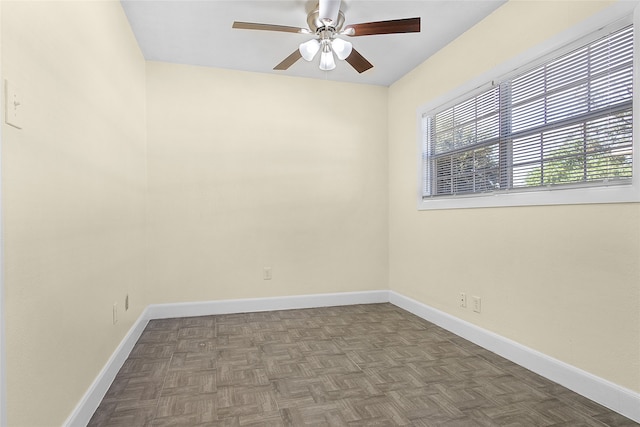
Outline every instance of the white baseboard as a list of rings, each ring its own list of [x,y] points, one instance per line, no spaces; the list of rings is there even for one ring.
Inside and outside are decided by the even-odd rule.
[[[378,291],[349,292],[341,293],[321,294],[260,298],[228,300],[150,305],[148,308],[151,319],[183,317],[267,311],[296,309],[376,303],[385,303],[389,301],[389,291],[385,290]]]
[[[62,426],[69,427],[83,427],[87,425],[134,346],[140,337],[149,320],[179,317],[190,317],[208,315],[266,311],[336,306],[361,304],[384,303],[389,302],[389,291],[370,291],[262,298],[167,304],[154,304],[147,307],[116,349],[74,410]]]
[[[596,402],[635,421],[640,423],[640,394],[622,387],[613,383],[496,334],[390,290],[389,295],[389,302],[478,345]]]
[[[69,427],[86,426],[147,324],[149,320],[166,318],[281,310],[389,302],[534,372],[574,391],[633,420],[640,423],[640,394],[622,387],[472,324],[393,291],[371,291],[293,296],[168,304],[155,304],[147,307],[125,337],[72,413],[63,425]]]
[[[149,320],[146,309],[144,311],[125,336],[85,394],[72,413],[63,424],[63,426],[72,427],[85,427],[88,423],[114,380],[145,328]]]

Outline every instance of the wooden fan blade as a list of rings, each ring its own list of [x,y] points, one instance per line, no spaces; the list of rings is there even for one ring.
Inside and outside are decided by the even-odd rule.
[[[303,57],[302,56],[297,48],[295,51],[286,58],[280,63],[274,67],[274,70],[286,70],[298,60]]]
[[[232,28],[237,29],[262,30],[293,33],[311,34],[310,30],[302,28],[296,27],[285,26],[268,24],[254,23],[248,22],[234,21]]]
[[[421,20],[420,16],[415,18],[410,18],[384,21],[370,22],[358,24],[348,25],[342,33],[349,36],[360,36],[386,34],[420,32],[420,26]]]
[[[351,53],[345,60],[359,73],[363,73],[374,66],[358,52],[353,48]]]

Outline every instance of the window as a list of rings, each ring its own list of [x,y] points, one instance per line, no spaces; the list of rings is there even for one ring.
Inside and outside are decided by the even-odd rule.
[[[633,26],[627,26],[546,61],[526,71],[510,75],[454,102],[421,113],[422,182],[421,207],[456,207],[452,200],[467,199],[466,207],[480,206],[467,200],[486,196],[512,197],[520,193],[529,195],[497,205],[546,204],[545,197],[531,197],[532,193],[571,192],[626,186],[633,184],[633,109],[634,47]],[[566,200],[556,197],[557,203],[566,203],[576,199],[570,195]],[[493,202],[485,202],[479,205],[491,206]]]

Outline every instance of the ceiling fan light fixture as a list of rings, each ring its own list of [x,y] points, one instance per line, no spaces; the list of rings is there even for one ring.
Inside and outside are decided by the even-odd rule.
[[[315,56],[320,49],[320,42],[316,39],[312,39],[299,45],[299,51],[303,58],[307,61],[312,61]]]
[[[335,36],[343,36],[356,37],[363,36],[408,33],[419,33],[421,29],[421,17],[365,22],[344,26],[345,16],[340,8],[342,0],[313,0],[318,2],[318,6],[307,13],[308,29],[288,26],[239,21],[234,21],[232,28],[304,34],[315,34],[316,38],[300,44],[298,48],[272,69],[277,70],[286,70],[301,58],[309,62],[313,60],[319,51],[321,51],[319,68],[325,72],[336,68],[335,53],[339,60],[344,60],[359,73],[363,73],[374,66],[367,60],[353,47],[351,43]]]
[[[329,71],[335,69],[336,65],[335,60],[333,56],[333,54],[330,49],[323,49],[323,53],[322,51],[321,55],[319,68],[324,71]]]
[[[343,40],[338,38],[332,39],[332,48],[339,60],[344,60],[351,54],[352,50],[352,43]]]

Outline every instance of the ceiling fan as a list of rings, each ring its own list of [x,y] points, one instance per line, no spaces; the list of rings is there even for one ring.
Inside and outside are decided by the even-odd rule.
[[[303,28],[268,24],[234,21],[232,28],[240,29],[261,30],[305,34],[313,34],[317,37],[300,44],[298,48],[280,63],[274,67],[274,70],[286,70],[301,58],[311,62],[319,51],[321,53],[319,68],[326,71],[333,70],[336,66],[334,55],[340,60],[345,60],[360,74],[374,66],[366,59],[347,41],[337,36],[347,36],[351,37],[387,34],[420,32],[420,17],[361,23],[344,26],[345,20],[344,13],[340,10],[341,0],[319,0],[318,6],[308,14],[307,19],[308,28]]]

